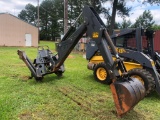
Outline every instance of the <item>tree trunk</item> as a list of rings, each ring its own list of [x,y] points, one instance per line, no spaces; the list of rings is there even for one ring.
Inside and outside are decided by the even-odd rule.
[[[91,3],[94,8],[96,7],[96,5],[95,0],[91,0]]]
[[[110,23],[109,34],[111,35],[113,31],[115,22],[116,14],[116,12],[118,0],[114,0],[113,5],[112,13],[111,22],[110,21],[111,25]]]

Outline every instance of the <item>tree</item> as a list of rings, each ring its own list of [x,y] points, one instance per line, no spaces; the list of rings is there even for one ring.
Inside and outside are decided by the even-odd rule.
[[[135,24],[134,22],[133,27],[140,27],[140,26],[145,29],[149,28],[153,27],[151,26],[156,22],[153,21],[153,17],[150,11],[149,10],[145,10],[142,15],[141,15],[137,18]]]
[[[121,0],[117,1],[119,0],[114,0],[113,3],[112,11],[112,15],[109,15],[107,11],[110,10],[110,9],[107,10],[106,8],[106,12],[103,13],[107,13],[108,18],[106,19],[108,20],[107,23],[108,21],[109,34],[112,34],[112,32],[114,28],[115,24],[114,26],[115,23],[116,13],[120,16],[124,18],[125,16],[129,16],[129,12],[130,12],[132,8],[130,7],[126,7],[126,1],[125,0]],[[102,2],[111,1],[113,0],[102,0]]]
[[[160,0],[144,0],[143,3],[148,3],[152,5],[155,4],[160,5]]]
[[[44,0],[40,5],[40,13],[41,25],[40,29],[41,27],[40,33],[41,39],[49,40],[53,39],[52,40],[56,39],[54,38],[61,35],[59,34],[62,34],[64,30],[63,31],[64,21],[64,1],[62,0]]]
[[[40,30],[40,38],[44,40],[55,40],[53,39],[57,36],[59,36],[60,32],[58,18],[59,18],[58,15],[59,14],[57,8],[58,8],[57,6],[61,7],[61,5],[57,3],[57,1],[46,0],[44,1],[40,4],[40,17],[41,21]]]
[[[120,24],[119,22],[119,27],[120,29],[129,28],[133,25],[132,24],[130,20],[125,20],[127,19],[123,18],[123,22]]]
[[[63,32],[63,14],[64,16],[63,0],[44,0],[40,5],[40,39],[46,39],[46,40],[50,39],[54,39],[54,37]],[[78,0],[74,1],[72,0],[68,0],[68,13],[69,25],[70,25],[75,22],[76,18],[79,16],[82,11],[82,9],[85,4],[93,6],[95,10],[99,13],[101,13],[105,10],[104,9],[101,4],[101,0]],[[25,9],[21,11],[21,12],[19,15],[20,18],[30,23],[34,23],[36,26],[37,12],[37,8],[30,4],[28,5],[26,5]],[[122,15],[124,14],[120,14],[118,15]],[[119,3],[118,5],[120,6]],[[117,7],[120,8],[122,7]]]
[[[35,25],[37,24],[37,20],[36,22],[37,18],[37,11],[36,13],[37,9],[34,5],[30,4],[28,4],[24,7],[26,8],[19,13],[21,14],[18,14],[18,17],[23,20],[29,23],[31,23]]]
[[[68,11],[69,25],[71,25],[76,19],[80,14],[81,13],[84,6],[85,5],[89,5],[93,7],[94,7],[95,10],[99,13],[101,13],[102,9],[101,11],[101,4],[100,0],[68,0],[68,9],[69,7]]]
[[[117,22],[115,22],[116,13],[123,18],[130,15],[129,14],[131,8],[126,7],[126,2],[128,1],[122,0],[114,0],[114,2],[113,3],[112,16],[109,11],[111,9],[109,8],[105,8],[102,6],[102,2],[109,1],[113,1],[113,0],[68,0],[68,25],[69,25],[73,24],[82,11],[82,9],[85,4],[93,6],[94,8],[99,14],[104,13],[107,19],[108,27],[112,32],[113,28],[118,28],[119,23]],[[63,33],[64,19],[64,1],[62,0],[43,0],[43,1],[40,5],[40,39],[44,39],[49,40],[51,39],[54,40],[54,37],[58,36]],[[19,17],[24,20],[35,25],[36,25],[37,17],[37,7],[36,7],[31,4],[27,4],[24,10],[22,10],[18,16]],[[154,3],[152,1],[146,0],[145,1],[149,3],[150,1],[150,4],[156,4],[158,0],[154,0]],[[126,23],[124,22],[125,24],[119,27],[123,27],[126,26]],[[81,22],[78,22],[78,26],[79,24]]]
[[[118,11],[118,8],[122,9],[122,10],[119,10],[119,12],[123,14],[124,13],[125,16],[123,17],[128,16],[129,16],[129,14],[125,14],[126,13],[130,13],[128,12],[132,9],[130,8],[128,8],[125,6],[127,1],[129,0],[118,0],[120,1],[116,0],[100,0],[103,2],[109,1],[113,1],[112,13],[111,17],[110,15],[106,15],[110,18],[107,18],[111,20],[109,22],[108,20],[109,27],[110,25],[109,29],[109,33],[111,34],[114,28],[115,20],[116,16],[116,12]],[[142,4],[148,3],[152,5],[155,4],[160,5],[160,0],[143,0]],[[117,4],[120,4],[121,7],[118,7],[119,5]],[[123,9],[124,9],[126,12],[123,11]],[[135,2],[133,0],[131,1]],[[136,0],[138,1],[140,0]],[[124,6],[121,6],[122,5]]]
[[[160,30],[160,25],[154,24],[152,27],[153,30]]]
[[[63,10],[63,1],[61,0],[44,0],[40,5],[40,16],[39,14],[40,22],[40,39],[47,40],[54,40],[55,37],[60,35],[61,32],[63,28]],[[37,7],[36,7],[31,4],[27,4],[24,10],[22,10],[18,16],[20,18],[23,20],[24,20],[29,23],[31,23],[35,25],[37,24]]]

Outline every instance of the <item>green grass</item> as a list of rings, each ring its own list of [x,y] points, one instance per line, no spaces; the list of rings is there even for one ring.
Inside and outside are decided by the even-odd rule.
[[[64,72],[63,77],[59,78],[54,74],[49,75],[45,76],[43,82],[37,82],[33,79],[28,79],[28,76],[30,76],[30,72],[23,62],[18,58],[17,51],[19,49],[24,50],[31,60],[35,58],[37,54],[37,48],[13,47],[0,47],[0,53],[1,57],[0,62],[0,94],[0,120],[58,120],[110,120],[118,120],[115,113],[115,108],[111,92],[109,86],[105,85],[99,83],[94,80],[92,71],[87,69],[87,61],[82,56],[82,54],[73,52],[67,59],[65,62],[65,67],[66,71]],[[155,91],[151,95],[145,98],[132,110],[125,115],[122,120],[160,120],[160,98]],[[53,42],[45,42],[41,41],[39,45],[46,45],[50,46],[50,48],[55,54],[55,46]]]

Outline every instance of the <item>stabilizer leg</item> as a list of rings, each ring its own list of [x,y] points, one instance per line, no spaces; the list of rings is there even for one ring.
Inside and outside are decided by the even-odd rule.
[[[19,58],[23,60],[23,61],[27,66],[31,72],[32,76],[36,78],[38,78],[38,77],[36,73],[36,69],[33,64],[26,55],[24,51],[18,50],[17,53],[19,56]]]

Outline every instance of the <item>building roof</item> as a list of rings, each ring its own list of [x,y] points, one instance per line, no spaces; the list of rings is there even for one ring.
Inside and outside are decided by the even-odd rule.
[[[0,13],[0,15],[2,15],[6,14],[16,18],[17,19],[18,19],[24,22],[33,26],[34,27],[39,28],[34,25],[23,20],[18,17],[13,15],[9,13]]]

